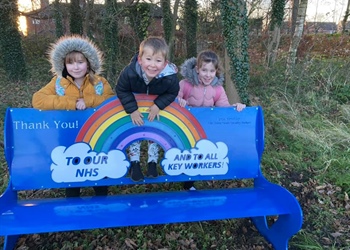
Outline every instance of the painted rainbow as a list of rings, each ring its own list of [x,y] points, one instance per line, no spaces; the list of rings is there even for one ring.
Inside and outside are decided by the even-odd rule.
[[[193,148],[198,140],[207,138],[206,133],[196,118],[186,109],[181,107],[178,103],[174,102],[165,109],[160,111],[160,121],[156,120],[152,122],[147,121],[148,114],[147,110],[153,103],[155,96],[140,94],[135,96],[138,102],[140,112],[144,115],[145,122],[144,126],[136,126],[132,124],[130,117],[124,110],[120,102],[117,98],[111,98],[100,106],[96,110],[83,125],[76,138],[76,142],[87,142],[95,152],[107,152],[113,149],[123,150],[134,141],[141,140],[151,140],[156,142],[165,150],[175,147],[183,150]]]

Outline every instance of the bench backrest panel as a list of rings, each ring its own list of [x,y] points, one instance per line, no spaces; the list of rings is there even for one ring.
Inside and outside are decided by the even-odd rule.
[[[161,164],[164,174],[154,179],[145,179],[144,183],[170,182],[190,180],[209,180],[254,178],[258,175],[264,144],[264,127],[262,109],[258,107],[249,107],[239,113],[231,107],[225,108],[182,108],[175,102],[160,112],[160,121],[147,122],[147,109],[153,102],[154,96],[138,95],[137,98],[140,111],[145,115],[145,126],[134,126],[117,98],[109,99],[97,108],[83,111],[44,111],[28,108],[12,108],[7,110],[5,121],[5,155],[8,163],[11,176],[11,187],[16,190],[23,190],[45,188],[57,188],[71,186],[114,185],[133,184],[129,177],[126,177],[129,165],[126,149],[135,140],[149,139],[157,142],[165,151]]]

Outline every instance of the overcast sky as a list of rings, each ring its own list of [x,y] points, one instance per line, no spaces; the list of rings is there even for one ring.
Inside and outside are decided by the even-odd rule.
[[[309,0],[308,2],[307,15],[307,20],[309,21],[326,22],[335,22],[337,23],[343,19],[345,12],[347,1],[348,0]]]

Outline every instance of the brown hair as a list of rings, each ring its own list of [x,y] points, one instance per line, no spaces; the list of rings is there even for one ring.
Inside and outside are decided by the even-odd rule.
[[[201,52],[200,52],[197,57],[197,68],[199,69],[203,64],[204,63],[213,63],[214,66],[217,72],[216,71],[216,75],[219,76],[221,73],[222,69],[220,63],[220,61],[218,55],[214,52],[210,50],[205,50]]]
[[[166,42],[162,37],[151,36],[142,41],[139,47],[139,54],[140,58],[142,56],[144,52],[144,48],[148,47],[152,49],[154,54],[158,53],[160,52],[164,57],[166,61],[168,59],[169,49],[169,48]]]

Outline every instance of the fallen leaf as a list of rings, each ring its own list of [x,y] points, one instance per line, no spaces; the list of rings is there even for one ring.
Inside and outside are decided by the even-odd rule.
[[[295,187],[300,187],[302,184],[298,182],[292,182],[291,185]]]
[[[344,234],[337,232],[334,233],[331,233],[331,235],[335,238],[339,237],[340,236]]]
[[[125,243],[129,248],[133,249],[137,248],[137,244],[132,240],[128,238],[126,240],[125,238]]]

